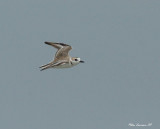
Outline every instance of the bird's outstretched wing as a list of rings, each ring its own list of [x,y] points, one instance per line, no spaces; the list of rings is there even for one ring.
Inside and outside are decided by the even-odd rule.
[[[69,51],[73,48],[71,46],[63,43],[51,42],[46,42],[44,43],[52,46],[57,49],[58,49],[55,55],[55,60],[59,59],[63,59],[67,57],[68,56],[70,55],[68,55]]]
[[[67,64],[65,63],[69,63],[68,62],[64,60],[65,61],[61,60],[57,62],[53,62],[53,61],[47,64],[40,67],[38,68],[41,68],[41,71],[51,68],[58,67],[56,66]]]

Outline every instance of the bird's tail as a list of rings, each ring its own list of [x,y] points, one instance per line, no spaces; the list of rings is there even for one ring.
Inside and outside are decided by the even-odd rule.
[[[38,68],[41,68],[40,72],[41,71],[42,71],[46,69],[51,68],[51,67],[52,66],[50,62],[49,64],[43,65]]]

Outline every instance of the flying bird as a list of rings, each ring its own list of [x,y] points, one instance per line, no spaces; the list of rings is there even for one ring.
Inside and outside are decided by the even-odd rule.
[[[41,68],[41,71],[46,69],[53,68],[69,68],[74,66],[80,63],[84,63],[84,60],[83,62],[80,58],[76,57],[73,57],[69,56],[69,52],[72,48],[71,46],[63,43],[51,42],[45,42],[45,44],[52,46],[57,49],[58,49],[55,55],[54,60],[47,64],[40,67],[38,68]]]

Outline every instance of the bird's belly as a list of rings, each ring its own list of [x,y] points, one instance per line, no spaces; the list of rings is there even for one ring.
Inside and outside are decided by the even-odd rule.
[[[70,68],[74,66],[68,63],[64,63],[66,64],[62,64],[58,66],[54,66],[53,68]]]

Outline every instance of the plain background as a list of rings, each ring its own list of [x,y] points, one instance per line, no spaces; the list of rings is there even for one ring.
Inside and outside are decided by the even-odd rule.
[[[0,0],[0,94],[0,129],[114,129],[145,128],[156,129],[160,128],[160,33],[160,0]],[[51,69],[41,72],[38,67],[51,61],[56,51],[56,49],[44,44],[44,41],[50,41],[63,42],[70,45],[74,48],[70,53],[71,56],[79,57],[86,62],[70,69]],[[145,124],[152,123],[151,127],[131,127],[127,125],[133,123]]]

